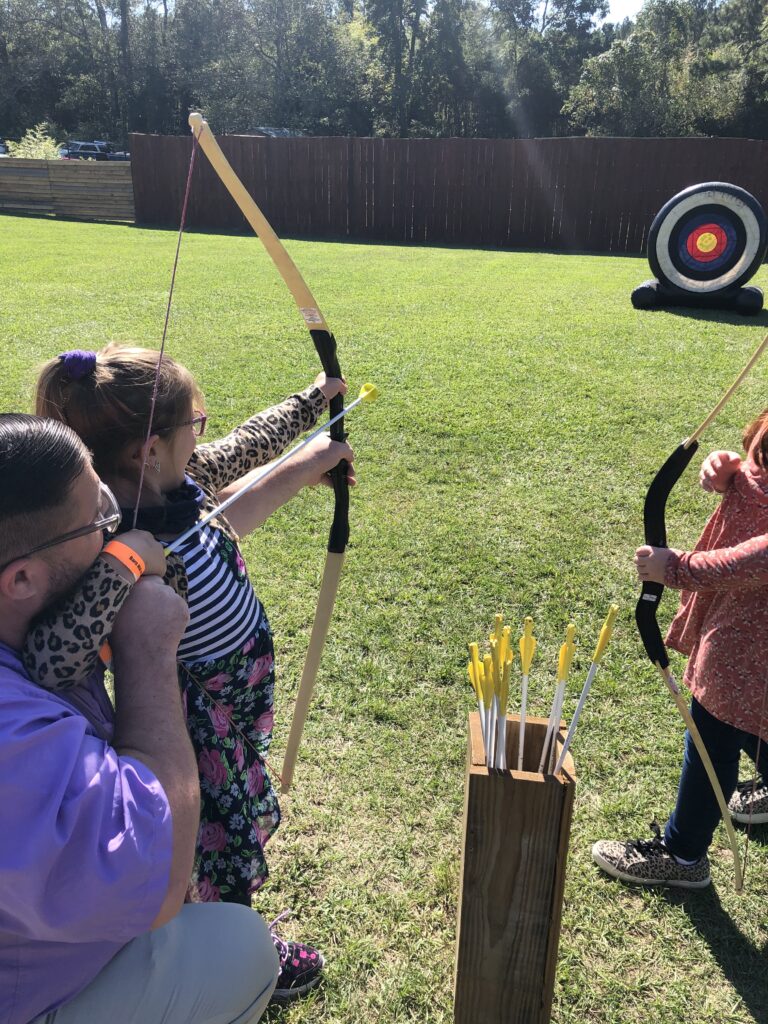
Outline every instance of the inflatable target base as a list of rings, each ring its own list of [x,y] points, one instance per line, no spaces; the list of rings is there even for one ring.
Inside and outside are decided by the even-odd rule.
[[[658,280],[649,280],[638,286],[631,292],[631,300],[634,308],[643,310],[673,306],[704,309],[714,309],[735,312],[745,316],[756,316],[763,310],[764,298],[762,290],[754,286],[747,286],[734,290],[719,292],[712,294],[691,294],[681,290],[664,288]]]
[[[742,188],[723,182],[708,182],[689,187],[676,195],[664,205],[654,219],[648,235],[648,261],[656,280],[645,282],[632,292],[632,302],[635,308],[646,309],[662,306],[679,306],[728,310],[748,315],[757,315],[763,308],[763,294],[759,288],[745,286],[763,261],[768,245],[768,223],[760,202]]]

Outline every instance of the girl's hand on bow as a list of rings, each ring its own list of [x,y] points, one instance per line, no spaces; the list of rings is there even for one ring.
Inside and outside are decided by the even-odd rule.
[[[322,372],[315,378],[314,385],[321,391],[328,402],[339,394],[343,395],[347,393],[347,384],[344,377],[338,378],[328,377]]]
[[[664,583],[666,565],[672,551],[665,547],[654,547],[645,545],[637,549],[634,560],[638,575],[642,582],[649,582]]]
[[[699,480],[702,487],[706,492],[724,493],[727,489],[732,476],[737,472],[741,465],[742,459],[737,452],[718,450],[709,454],[702,463]]]
[[[356,480],[353,463],[355,455],[349,443],[332,440],[327,434],[321,434],[308,445],[302,454],[306,456],[304,460],[304,468],[307,473],[307,486],[315,486],[319,484],[332,486],[332,482],[328,474],[342,460],[347,460],[347,482],[349,486],[355,486]]]

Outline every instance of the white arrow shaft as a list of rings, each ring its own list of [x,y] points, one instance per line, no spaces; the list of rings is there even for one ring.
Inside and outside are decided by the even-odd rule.
[[[523,765],[524,745],[525,735],[525,725],[527,705],[527,700],[528,682],[529,678],[528,674],[524,674],[522,678],[522,689],[521,712],[519,727],[518,771],[523,771]]]
[[[554,774],[558,774],[561,770],[567,753],[575,734],[579,719],[586,701],[599,666],[599,662],[592,662],[580,696],[578,703],[555,768]]]
[[[271,473],[305,447],[315,438],[326,431],[331,425],[348,414],[353,409],[364,400],[364,396],[360,396],[340,413],[316,429],[301,442],[292,449],[264,467],[263,471],[187,530],[167,545],[164,550],[166,555],[174,551],[190,536],[213,519],[222,513],[252,489]]]

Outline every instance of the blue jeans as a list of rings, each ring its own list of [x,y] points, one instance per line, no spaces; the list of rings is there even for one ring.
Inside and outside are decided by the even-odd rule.
[[[711,843],[715,829],[722,816],[710,782],[690,734],[686,730],[684,758],[676,807],[666,826],[664,841],[670,852],[686,860],[700,859],[706,853]],[[740,755],[743,749],[755,762],[758,754],[758,737],[721,722],[702,707],[696,700],[692,698],[691,709],[692,717],[700,732],[727,802],[736,788]],[[768,781],[768,744],[764,740],[759,746],[759,758],[758,773]]]

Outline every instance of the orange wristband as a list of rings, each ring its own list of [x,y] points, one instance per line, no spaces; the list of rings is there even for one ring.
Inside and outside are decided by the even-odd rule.
[[[126,544],[117,540],[112,540],[103,548],[103,552],[112,556],[130,571],[134,575],[134,582],[141,577],[145,570],[145,563],[137,553]]]

